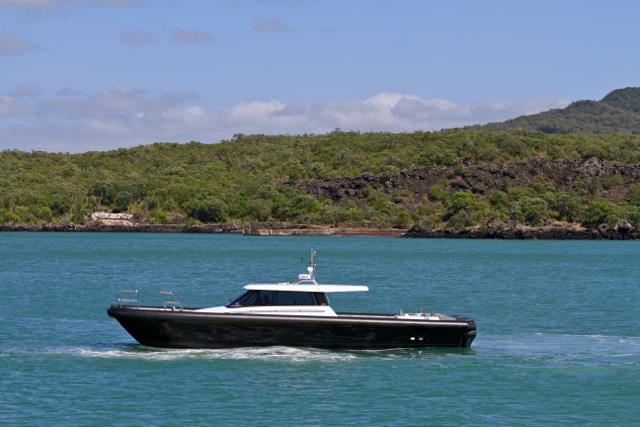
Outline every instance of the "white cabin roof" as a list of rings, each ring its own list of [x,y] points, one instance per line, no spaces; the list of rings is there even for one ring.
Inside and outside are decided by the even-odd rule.
[[[244,286],[244,289],[251,290],[281,291],[296,292],[321,292],[325,293],[348,292],[360,292],[369,290],[368,286],[362,285],[344,285],[322,284],[303,284],[281,283],[276,284],[249,284]]]

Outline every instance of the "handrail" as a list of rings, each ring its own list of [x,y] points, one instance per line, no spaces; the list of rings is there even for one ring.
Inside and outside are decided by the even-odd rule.
[[[181,302],[175,295],[172,291],[165,290],[160,291],[160,295],[164,297],[164,310],[170,309],[174,311],[177,310],[183,311],[183,306]]]
[[[138,309],[140,305],[139,296],[140,292],[136,289],[121,289],[116,292],[116,300],[119,306],[136,306]],[[131,298],[127,296],[132,295]]]

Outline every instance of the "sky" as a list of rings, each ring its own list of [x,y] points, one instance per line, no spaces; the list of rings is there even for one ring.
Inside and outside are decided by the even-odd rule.
[[[640,24],[640,1],[515,1],[499,0],[467,1],[246,0],[193,1],[143,0],[0,0],[0,149],[76,152],[113,149],[163,141],[214,143],[237,134],[325,133],[334,129],[395,132],[439,129],[501,120],[564,106],[579,99],[599,99],[615,88],[640,85]]]

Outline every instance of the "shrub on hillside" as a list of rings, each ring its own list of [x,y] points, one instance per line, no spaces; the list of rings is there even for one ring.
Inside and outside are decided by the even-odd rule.
[[[197,200],[192,200],[186,203],[183,207],[189,217],[206,223],[213,222],[213,223],[222,222],[227,219],[227,206],[221,201],[211,197]]]
[[[617,207],[611,203],[604,200],[592,200],[585,210],[584,215],[583,224],[588,227],[595,227],[602,224],[613,225],[619,220],[619,211]]]

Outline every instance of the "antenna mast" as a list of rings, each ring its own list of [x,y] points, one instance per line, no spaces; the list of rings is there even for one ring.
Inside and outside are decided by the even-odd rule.
[[[310,254],[310,264],[308,269],[309,273],[311,276],[311,280],[315,281],[316,264],[315,263],[315,256],[317,252],[313,249],[311,249]]]

